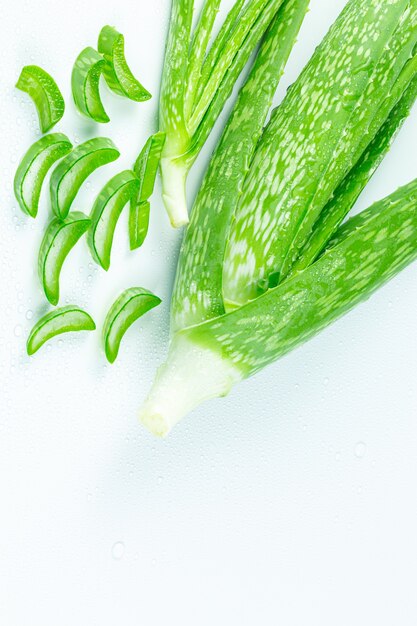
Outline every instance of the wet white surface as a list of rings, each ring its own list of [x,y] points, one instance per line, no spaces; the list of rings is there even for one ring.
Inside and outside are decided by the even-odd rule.
[[[228,399],[211,402],[197,410],[164,441],[155,440],[138,425],[135,414],[165,351],[170,292],[180,235],[170,229],[157,192],[154,196],[150,237],[140,252],[129,253],[124,215],[117,230],[111,269],[107,274],[92,264],[84,241],[69,256],[62,274],[62,303],[76,303],[86,308],[101,326],[107,308],[124,288],[140,284],[156,292],[165,302],[129,330],[115,366],[106,365],[98,333],[57,339],[30,360],[25,353],[25,339],[35,319],[47,309],[37,280],[36,254],[48,216],[48,197],[44,192],[39,218],[34,222],[20,213],[12,192],[13,175],[20,156],[39,135],[34,107],[13,85],[23,64],[37,63],[52,73],[65,95],[68,110],[57,128],[78,143],[98,133],[112,137],[123,153],[119,160],[96,173],[77,198],[73,208],[89,211],[95,196],[107,178],[130,165],[148,135],[155,129],[158,87],[170,0],[64,2],[8,0],[0,8],[3,37],[1,52],[0,141],[0,623],[9,626],[112,626],[210,625],[361,626],[415,626],[417,619],[415,583],[417,572],[417,382],[417,265],[410,268],[361,307],[301,349],[235,389]],[[102,92],[112,123],[98,127],[78,117],[70,99],[70,71],[80,49],[93,44],[103,24],[114,24],[126,37],[126,54],[131,66],[155,98],[139,105]],[[363,208],[416,176],[417,109],[358,205]],[[345,1],[314,0],[276,100],[297,74]],[[214,136],[194,168],[189,188],[192,198],[213,144]]]

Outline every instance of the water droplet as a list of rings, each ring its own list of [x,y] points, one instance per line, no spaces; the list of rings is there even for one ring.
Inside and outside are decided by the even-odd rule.
[[[112,547],[112,555],[113,559],[118,560],[119,560],[123,557],[125,550],[125,546],[123,542],[116,542]]]
[[[355,450],[355,456],[359,459],[365,458],[364,457],[366,453],[367,447],[366,443],[362,442],[358,442],[356,445]]]
[[[21,325],[17,325],[14,330],[14,334],[16,337],[20,337],[22,334],[22,327]]]
[[[33,316],[33,314],[32,310],[29,310],[26,312],[26,316],[25,316],[27,320],[31,320]]]

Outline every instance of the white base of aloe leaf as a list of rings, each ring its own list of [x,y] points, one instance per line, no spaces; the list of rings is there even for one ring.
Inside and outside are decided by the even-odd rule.
[[[139,414],[139,418],[143,425],[153,434],[162,437],[166,436],[175,425],[193,409],[206,400],[213,398],[227,395],[234,384],[242,379],[242,372],[235,367],[230,361],[225,361],[219,354],[206,347],[202,347],[183,336],[177,335],[172,342],[167,361],[158,370],[152,389]]]
[[[186,196],[186,181],[188,172],[188,168],[181,162],[176,162],[172,159],[168,157],[161,159],[162,193],[164,204],[173,227],[178,228],[188,224],[189,220]]]

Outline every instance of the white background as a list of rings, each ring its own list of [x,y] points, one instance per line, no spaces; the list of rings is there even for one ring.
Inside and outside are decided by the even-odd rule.
[[[46,192],[37,221],[24,217],[11,193],[13,176],[19,157],[39,135],[36,113],[28,98],[13,88],[22,65],[36,63],[51,72],[65,94],[68,110],[57,128],[77,143],[99,133],[111,136],[122,151],[121,159],[94,174],[73,207],[88,212],[95,196],[107,178],[131,164],[148,135],[156,129],[157,97],[170,0],[72,0],[2,0],[0,14],[2,26],[0,104],[0,623],[5,626],[212,626],[305,626],[415,626],[417,622],[417,403],[417,266],[411,267],[369,301],[302,348],[239,387],[226,399],[211,402],[194,412],[164,441],[156,440],[137,423],[137,411],[166,348],[169,298],[181,234],[170,229],[157,192],[154,196],[150,236],[141,250],[129,254],[125,215],[117,231],[111,269],[107,274],[91,264],[84,240],[70,255],[62,273],[62,303],[77,303],[91,312],[100,327],[107,308],[123,289],[135,285],[146,286],[164,298],[163,305],[138,322],[126,336],[116,365],[106,365],[98,333],[57,339],[29,360],[25,352],[25,339],[36,318],[47,310],[37,279],[36,255],[49,212]],[[103,89],[103,99],[113,122],[99,127],[81,119],[74,111],[69,88],[72,63],[83,46],[96,44],[97,32],[108,22],[126,35],[126,54],[131,67],[155,97],[142,105],[119,99]],[[359,204],[363,207],[417,176],[417,113],[416,109]],[[276,100],[294,79],[345,2],[341,0],[314,0]],[[191,199],[213,146],[213,136],[193,171],[189,187]]]

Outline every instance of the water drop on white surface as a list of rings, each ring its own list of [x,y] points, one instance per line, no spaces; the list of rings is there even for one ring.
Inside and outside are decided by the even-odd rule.
[[[16,325],[14,330],[14,334],[16,337],[20,337],[22,334],[22,326],[20,325]]]
[[[116,542],[112,547],[112,555],[113,559],[118,560],[119,560],[123,557],[125,550],[125,546],[123,542]]]
[[[31,320],[33,316],[33,312],[32,310],[28,310],[26,313],[26,316],[25,316],[27,320]]]
[[[355,450],[355,456],[359,459],[365,458],[364,457],[366,453],[367,447],[366,443],[362,442],[358,442],[356,445]]]

